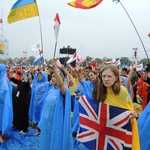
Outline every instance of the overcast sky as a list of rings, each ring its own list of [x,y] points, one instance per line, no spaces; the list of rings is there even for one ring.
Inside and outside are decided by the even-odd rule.
[[[37,0],[40,15],[42,31],[43,49],[44,54],[45,58],[50,59],[53,57],[55,41],[54,30],[53,31],[55,13],[59,13],[61,24],[58,37],[58,41],[56,57],[63,57],[59,53],[59,49],[63,47],[63,46],[67,47],[69,45],[73,48],[79,48],[82,44],[82,50],[83,56],[90,56],[94,58],[101,58],[106,57],[110,58],[119,57],[127,57],[131,58],[133,54],[132,48],[138,48],[137,54],[139,58],[146,58],[144,50],[135,30],[128,17],[124,10],[120,4],[116,4],[110,0],[103,0],[103,2],[95,8],[87,10],[77,9],[69,6],[66,2],[71,2],[68,0]],[[3,18],[3,34],[5,38],[9,41],[9,57],[13,58],[18,57],[23,57],[23,52],[27,50],[28,57],[32,55],[36,57],[39,54],[36,52],[32,52],[31,45],[33,45],[41,38],[39,21],[39,17],[35,17],[27,19],[10,24],[7,23],[7,17],[11,8],[16,1],[17,0],[0,0],[0,6],[3,13],[3,16],[1,12],[1,18]],[[150,0],[120,0],[128,12],[134,23],[140,35],[149,56],[150,54],[150,38],[148,38],[148,34],[150,31]]]

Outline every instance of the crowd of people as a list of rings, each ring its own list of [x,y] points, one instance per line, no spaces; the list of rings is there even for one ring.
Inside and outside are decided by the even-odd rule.
[[[137,71],[138,65],[133,65],[131,69],[125,68],[120,68],[115,65],[107,65],[97,68],[93,68],[90,66],[83,67],[78,63],[74,69],[69,63],[67,67],[62,65],[58,67],[56,59],[51,59],[51,65],[46,67],[44,66],[32,66],[22,67],[18,66],[10,67],[0,63],[0,143],[4,143],[7,139],[7,134],[10,128],[14,128],[24,134],[28,131],[29,123],[29,119],[32,123],[32,127],[36,127],[39,131],[34,135],[36,136],[40,135],[39,148],[41,150],[59,150],[57,149],[65,150],[78,149],[82,146],[82,150],[87,149],[82,142],[77,139],[78,130],[80,125],[79,108],[79,98],[84,95],[88,98],[102,103],[121,108],[133,111],[136,113],[130,118],[132,129],[132,150],[140,150],[140,144],[137,120],[145,109],[150,99],[150,67],[147,66]]]

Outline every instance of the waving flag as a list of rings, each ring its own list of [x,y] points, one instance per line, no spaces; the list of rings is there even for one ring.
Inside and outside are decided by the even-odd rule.
[[[81,63],[85,63],[87,60],[87,56],[85,56],[82,60],[81,58]]]
[[[8,23],[12,23],[15,22],[29,18],[37,16],[39,16],[39,13],[37,5],[36,0],[18,0],[12,7],[9,14],[7,19]]]
[[[66,63],[67,64],[71,63],[72,62],[75,60],[80,63],[81,62],[82,54],[82,47],[78,48],[78,49],[70,58]]]
[[[77,56],[77,52],[76,52],[72,55],[74,56],[69,57],[71,58],[65,63],[68,64],[76,60]]]
[[[108,105],[94,100],[88,99],[84,96],[81,96],[80,100],[79,101],[79,108],[80,126],[78,130],[77,137],[78,140],[85,145],[88,149],[99,150],[119,150],[128,149],[128,150],[132,149],[132,130],[130,120],[130,118],[134,116],[134,111],[124,109]]]
[[[59,14],[57,12],[56,15],[54,19],[55,23],[54,27],[55,37],[57,41],[59,29],[61,22],[60,21]]]
[[[32,51],[35,51],[33,52],[37,51],[41,51],[42,50],[40,41],[37,42],[37,43],[31,46]]]
[[[88,9],[93,8],[100,4],[102,1],[103,0],[74,0],[76,1],[69,2],[68,5],[69,5],[76,8],[84,9]]]
[[[119,66],[121,63],[119,58],[114,58],[110,61],[106,62],[104,62],[104,64],[109,65],[110,64]]]
[[[43,61],[44,61],[43,52],[44,51],[40,51],[38,56],[37,57],[33,62],[32,65],[36,65],[38,62]]]

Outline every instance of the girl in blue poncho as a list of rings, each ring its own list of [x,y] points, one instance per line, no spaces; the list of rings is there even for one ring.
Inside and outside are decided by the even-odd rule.
[[[46,72],[42,71],[39,71],[38,73],[34,75],[34,79],[32,83],[32,86],[31,97],[29,111],[29,117],[32,122],[36,125],[39,123],[41,115],[43,103],[44,103],[44,95],[46,91],[47,87],[49,84],[48,80],[48,76]],[[34,135],[38,135],[40,134],[40,130],[38,128],[38,132]]]
[[[44,105],[40,122],[38,127],[41,129],[41,133],[40,137],[39,148],[41,150],[71,150],[73,149],[73,145],[71,133],[71,119],[70,121],[71,107],[70,103],[71,101],[71,97],[69,89],[65,86],[61,77],[58,71],[57,70],[56,60],[54,58],[52,61],[53,73],[52,77],[51,82],[54,86],[48,91],[45,101]]]
[[[4,64],[0,64],[0,143],[4,142],[6,140],[5,138],[9,128],[12,126],[13,117],[12,100],[12,88],[10,83],[7,77],[6,70],[6,66]]]

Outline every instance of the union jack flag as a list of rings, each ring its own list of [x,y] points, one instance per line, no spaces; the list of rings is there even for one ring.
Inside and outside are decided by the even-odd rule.
[[[132,149],[132,131],[131,127],[130,118],[134,116],[134,111],[124,109],[116,107],[101,103],[97,101],[91,99],[87,99],[85,96],[81,96],[79,102],[79,110],[80,122],[80,126],[77,133],[77,139],[82,143],[90,150],[128,150]]]

